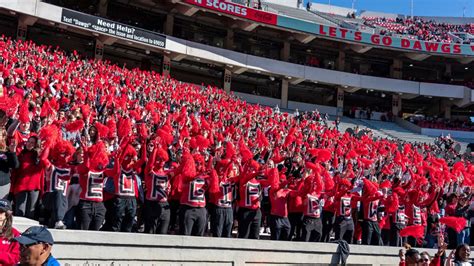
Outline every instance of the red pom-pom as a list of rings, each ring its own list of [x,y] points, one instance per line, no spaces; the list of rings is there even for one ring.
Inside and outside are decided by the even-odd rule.
[[[400,231],[400,236],[405,237],[406,237],[410,236],[415,238],[420,239],[424,238],[424,227],[420,225],[410,225],[412,226],[408,226],[401,230]]]
[[[60,134],[59,129],[56,125],[52,124],[44,127],[39,131],[39,138],[44,141],[45,141],[45,146],[50,147],[54,146],[59,139],[60,138]]]
[[[96,127],[98,135],[100,139],[106,138],[108,135],[109,131],[108,127],[98,122],[97,122],[93,125]]]
[[[30,116],[30,114],[28,106],[28,102],[26,101],[20,105],[19,114],[19,121],[23,123],[27,123],[31,121]]]
[[[180,168],[181,175],[186,178],[192,178],[196,176],[197,174],[195,162],[193,156],[189,153],[185,153],[182,157],[181,159]]]
[[[135,148],[131,145],[127,145],[124,150],[123,152],[123,156],[126,157],[128,156],[133,157],[137,156],[137,152]]]
[[[168,146],[172,143],[173,143],[174,138],[172,134],[164,129],[165,128],[160,128],[162,129],[158,129],[157,134],[157,135],[160,139],[160,141],[164,146]]]
[[[54,146],[50,151],[50,158],[54,161],[62,160],[61,159],[62,157],[67,158],[71,156],[75,151],[75,149],[72,144],[68,141],[63,139],[59,139]]]
[[[109,158],[107,153],[105,144],[101,141],[100,141],[88,148],[87,155],[89,159],[89,168],[95,171],[102,169],[105,169],[109,162]]]
[[[243,162],[246,162],[252,159],[253,158],[253,154],[244,142],[242,138],[239,142],[239,149],[241,157]]]
[[[162,148],[157,148],[156,159],[161,161],[166,162],[169,160],[169,156],[167,152]]]
[[[145,123],[140,123],[142,124],[139,124],[138,130],[140,134],[141,137],[145,139],[149,138],[148,137],[148,128],[147,128]]]
[[[76,120],[76,121],[69,123],[65,126],[66,131],[71,132],[82,131],[82,130],[84,127],[84,121],[82,120]]]
[[[230,159],[237,154],[236,153],[236,152],[233,144],[229,141],[224,145],[226,145],[225,150],[225,159]]]
[[[365,178],[363,179],[364,185],[363,190],[364,188],[364,193],[368,195],[375,195],[377,193],[378,189],[377,185],[373,182]]]
[[[120,120],[118,130],[117,132],[119,139],[123,139],[125,137],[129,136],[132,132],[132,123],[130,119],[129,118],[125,118]]]
[[[466,223],[467,221],[465,218],[461,217],[443,217],[439,219],[440,223],[444,224],[448,227],[452,228],[453,229],[458,233],[459,233],[466,227]]]
[[[116,123],[114,119],[109,119],[106,124],[106,125],[108,129],[108,136],[109,138],[113,138],[116,137],[117,127]]]

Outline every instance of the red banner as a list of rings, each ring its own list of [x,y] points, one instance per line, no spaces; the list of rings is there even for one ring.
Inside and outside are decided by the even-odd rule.
[[[187,3],[193,5],[198,6],[216,11],[243,18],[262,23],[273,25],[277,25],[277,16],[276,14],[263,11],[230,2],[226,2],[222,0],[183,0]]]

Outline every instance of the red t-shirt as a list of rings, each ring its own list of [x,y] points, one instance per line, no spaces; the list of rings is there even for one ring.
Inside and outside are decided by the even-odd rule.
[[[206,176],[200,175],[189,181],[184,181],[182,185],[182,191],[180,200],[180,204],[187,205],[193,207],[205,207],[206,203],[205,193],[209,185]]]
[[[146,199],[150,201],[154,201],[165,202],[168,200],[168,196],[170,192],[171,185],[170,184],[170,176],[168,172],[162,171],[154,172],[156,171],[151,171],[150,174],[145,177],[145,185],[147,190],[146,193]]]
[[[235,184],[232,182],[228,180],[224,180],[219,182],[219,192],[210,194],[210,202],[215,205],[219,207],[226,208],[230,208],[232,207],[232,203],[234,199],[234,192]]]
[[[322,207],[324,205],[324,201],[321,197],[321,195],[314,192],[310,194],[307,194],[304,198],[304,215],[310,217],[319,218],[321,217]]]
[[[46,168],[45,175],[45,192],[48,192],[61,191],[64,196],[66,196],[67,189],[69,184],[69,181],[71,177],[71,169],[69,168],[63,168],[57,167],[51,164],[50,167]]]
[[[79,182],[81,189],[80,199],[86,201],[103,202],[104,172],[96,172],[90,171],[88,167],[83,164],[76,166],[76,171],[79,176]]]
[[[127,171],[125,169],[121,168],[120,173],[115,175],[114,178],[115,195],[123,197],[134,197],[136,196],[135,183],[136,183],[135,176],[135,170],[131,169]]]
[[[262,191],[262,187],[259,181],[258,181],[254,178],[243,184],[240,184],[239,191],[239,197],[240,195],[239,203],[239,207],[241,207],[249,209],[256,210],[260,208],[260,198]]]
[[[287,189],[280,189],[275,192],[274,192],[270,189],[271,214],[276,216],[283,217],[287,217],[288,215],[288,210],[287,206],[288,200],[288,195],[291,190]]]

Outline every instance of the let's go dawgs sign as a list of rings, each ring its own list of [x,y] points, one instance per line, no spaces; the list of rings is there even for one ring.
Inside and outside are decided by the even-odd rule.
[[[231,2],[227,2],[220,0],[184,0],[185,3],[202,7],[227,14],[236,16],[258,22],[273,25],[277,25],[277,16],[276,14],[263,11],[237,4]]]
[[[470,55],[474,55],[474,45],[465,45],[452,43],[432,42],[428,42],[417,40],[404,39],[381,35],[365,33],[342,28],[339,28],[322,25],[318,25],[317,29],[314,33],[318,35],[327,36],[360,43],[394,48],[409,49],[424,52],[449,54]]]
[[[257,22],[272,25],[317,35],[365,45],[377,46],[390,48],[410,50],[416,52],[421,52],[468,56],[474,56],[474,44],[462,44],[435,42],[430,42],[379,35],[342,28],[326,26],[309,21],[284,16],[251,8],[245,6],[222,0],[182,0],[186,3],[208,9],[227,14],[251,20]]]

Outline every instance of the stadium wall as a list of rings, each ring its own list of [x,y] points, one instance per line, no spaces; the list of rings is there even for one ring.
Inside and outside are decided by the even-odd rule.
[[[304,264],[319,265],[338,264],[337,244],[327,243],[281,242],[261,240],[232,239],[167,235],[153,235],[133,233],[119,233],[84,231],[51,230],[55,240],[53,255],[64,265],[82,265],[86,263],[96,265],[192,265],[289,265]],[[351,245],[347,263],[354,265],[398,265],[398,248]],[[432,250],[432,254],[436,251]]]

